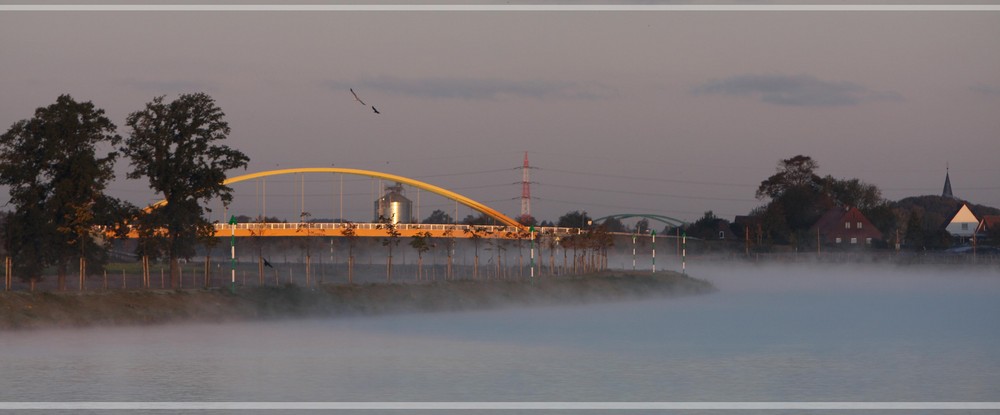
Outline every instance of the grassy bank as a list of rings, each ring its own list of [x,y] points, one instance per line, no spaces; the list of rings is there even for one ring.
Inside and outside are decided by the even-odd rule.
[[[532,281],[459,281],[413,284],[327,285],[310,289],[296,286],[242,288],[233,293],[226,289],[198,290],[147,290],[74,293],[42,293],[10,292],[0,293],[0,330],[108,325],[156,324],[174,322],[213,322],[302,317],[369,315],[416,311],[449,311],[521,306],[603,302],[656,297],[710,293],[716,289],[707,282],[668,272],[653,274],[645,273],[605,272],[593,275],[537,279]]]

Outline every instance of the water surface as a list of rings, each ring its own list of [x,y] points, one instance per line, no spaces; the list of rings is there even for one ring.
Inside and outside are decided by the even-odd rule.
[[[721,291],[710,295],[581,306],[564,306],[452,313],[418,313],[394,316],[224,324],[203,324],[0,333],[0,401],[1000,401],[1000,273],[996,269],[820,268],[805,266],[697,266],[689,271],[716,284]]]

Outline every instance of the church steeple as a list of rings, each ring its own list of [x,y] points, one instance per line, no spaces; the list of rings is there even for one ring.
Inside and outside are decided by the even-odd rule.
[[[950,182],[949,171],[947,164],[946,165],[946,177],[942,194],[942,198],[943,197],[954,199],[954,196],[952,191],[952,187]]]

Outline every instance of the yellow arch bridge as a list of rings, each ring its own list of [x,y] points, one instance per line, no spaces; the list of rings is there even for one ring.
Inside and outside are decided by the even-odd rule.
[[[411,237],[427,231],[433,237],[471,238],[476,237],[515,239],[529,237],[529,230],[513,219],[484,204],[462,195],[428,183],[405,177],[381,172],[358,169],[326,167],[316,168],[295,168],[264,171],[229,178],[222,183],[227,185],[259,178],[282,175],[312,173],[335,173],[369,177],[402,183],[439,195],[462,204],[496,220],[497,226],[445,224],[421,224],[399,223],[394,225],[400,237]],[[250,222],[233,225],[220,223],[216,223],[216,236],[223,237],[233,235],[235,225],[235,235],[239,237],[299,237],[322,236],[342,237],[349,227],[353,228],[355,235],[359,237],[385,237],[388,233],[383,224],[375,223],[282,223]],[[552,234],[575,234],[581,231],[575,228],[536,228],[536,232]],[[151,205],[146,209],[152,209],[166,203],[165,199]],[[133,238],[137,237],[137,232],[131,232],[128,237]]]

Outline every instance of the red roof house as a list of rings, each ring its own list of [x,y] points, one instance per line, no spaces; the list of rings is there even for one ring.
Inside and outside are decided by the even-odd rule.
[[[989,238],[990,234],[997,233],[1000,229],[1000,215],[985,215],[978,226],[976,232],[980,237],[985,237]]]
[[[835,207],[829,210],[810,228],[811,232],[819,232],[820,239],[825,243],[830,244],[850,246],[851,245],[869,245],[875,240],[881,240],[884,235],[856,208]]]

